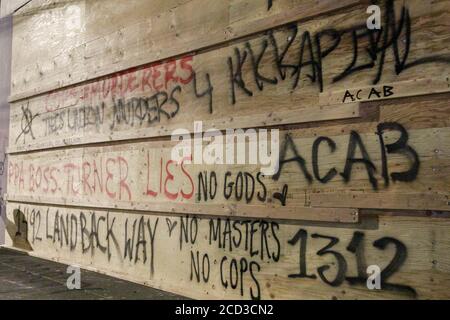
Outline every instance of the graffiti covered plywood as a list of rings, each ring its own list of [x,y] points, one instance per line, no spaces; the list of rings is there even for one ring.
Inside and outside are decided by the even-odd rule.
[[[366,29],[367,1],[254,0],[207,1],[201,0],[106,1],[50,1],[40,0],[16,17],[8,169],[8,210],[7,241],[10,246],[25,249],[38,256],[71,264],[75,263],[133,281],[196,298],[288,299],[311,298],[339,299],[370,298],[445,298],[449,296],[450,126],[450,32],[450,1],[377,1],[382,10],[381,30]],[[368,266],[378,266],[382,272],[381,291],[367,288]],[[67,26],[63,15],[69,11],[83,18]],[[42,20],[50,22],[43,29],[34,28]],[[35,45],[30,39],[52,38]]]
[[[423,210],[448,210],[450,174],[448,164],[450,151],[449,108],[447,100],[429,96],[410,102],[406,100],[380,106],[375,110],[367,109],[365,121],[349,124],[320,126],[279,132],[279,153],[268,162],[263,162],[261,153],[252,155],[259,158],[253,162],[249,154],[255,145],[262,151],[261,136],[255,135],[255,140],[230,139],[222,135],[195,140],[177,161],[172,154],[179,142],[157,141],[64,149],[11,156],[9,164],[9,199],[24,201],[171,212],[210,213],[240,215],[301,219],[326,219],[316,208],[367,208]],[[278,171],[274,175],[266,174],[263,169],[270,169],[270,165],[277,166]],[[240,161],[237,155],[246,155]],[[269,154],[267,147],[262,154]],[[266,167],[256,163],[268,163]]]
[[[177,127],[192,128],[195,120],[203,120],[205,129],[214,128],[218,129],[255,127],[324,121],[360,117],[357,103],[450,91],[450,60],[448,35],[442,29],[448,22],[444,15],[435,16],[438,12],[449,10],[441,2],[430,6],[421,1],[411,1],[404,7],[390,6],[387,0],[386,14],[389,18],[388,27],[397,31],[382,41],[384,34],[377,31],[369,32],[360,17],[365,17],[359,7],[348,9],[344,13],[294,24],[224,46],[125,71],[103,78],[19,101],[12,104],[10,152],[14,152],[96,142],[170,135]],[[427,37],[431,31],[433,38]]]
[[[109,274],[196,298],[217,299],[366,299],[388,298],[407,299],[415,298],[428,299],[449,297],[448,232],[450,225],[449,219],[364,216],[360,224],[336,226],[328,224],[286,223],[273,220],[254,220],[170,215],[164,216],[37,206],[8,203],[8,242],[31,246],[35,255],[67,263],[77,262],[82,266],[101,270]],[[383,273],[381,290],[368,290],[366,268],[370,265],[379,266]]]
[[[269,8],[267,0],[232,0],[212,2],[208,0],[130,0],[126,3],[121,0],[100,1],[82,0],[75,1],[59,0],[55,1],[35,0],[15,15],[15,36],[13,44],[13,58],[12,100],[21,99],[130,68],[214,46],[241,37],[246,36],[284,24],[303,19],[307,19],[360,3],[360,0],[344,0],[337,2],[333,0],[275,0]]]

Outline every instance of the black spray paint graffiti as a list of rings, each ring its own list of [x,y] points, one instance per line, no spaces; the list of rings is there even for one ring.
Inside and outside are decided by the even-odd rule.
[[[288,185],[285,184],[283,187],[282,192],[277,192],[273,194],[273,197],[281,202],[282,206],[286,206],[286,201],[288,193]]]
[[[326,78],[330,78],[332,83],[340,81],[356,73],[374,70],[373,84],[378,84],[381,80],[391,53],[394,64],[395,74],[399,75],[407,69],[430,63],[450,64],[450,56],[440,55],[412,58],[411,51],[413,36],[410,10],[404,6],[396,13],[393,0],[385,0],[384,21],[381,29],[369,30],[364,23],[345,29],[328,28],[314,33],[307,31],[300,32],[296,23],[287,26],[287,42],[283,46],[272,30],[268,31],[259,43],[247,42],[241,47],[235,47],[232,54],[227,58],[229,90],[232,106],[237,103],[239,93],[250,97],[270,86],[275,86],[289,81],[293,91],[298,89],[304,78],[317,86],[320,92],[324,91]],[[172,120],[180,110],[178,95],[182,90],[182,86],[177,86],[170,92],[158,91],[153,97],[132,98],[128,102],[123,99],[114,100],[110,130],[115,129],[119,124],[136,125],[159,123],[163,119]],[[208,110],[212,115],[214,106],[213,97],[214,87],[210,74],[206,73],[200,77],[189,67],[192,73],[192,81],[186,81],[181,84],[192,82],[195,98],[207,100]],[[347,66],[339,74],[328,75],[324,67],[323,61],[332,58],[332,54],[349,41],[351,42],[352,52]],[[35,139],[32,127],[33,120],[37,115],[32,115],[28,107],[22,107],[22,132],[18,135],[16,142],[28,135]],[[58,132],[62,127],[61,115],[57,114],[45,119],[48,133]],[[80,120],[71,125],[72,129],[86,125],[99,126],[101,116],[96,116],[89,120]],[[387,97],[392,95],[392,89],[385,87],[383,93],[377,90],[371,92],[368,98],[383,95]],[[356,99],[354,95],[350,93],[343,98],[344,102]],[[263,70],[262,65],[268,61],[274,71],[269,68]],[[273,7],[273,1],[267,1],[268,11]],[[249,75],[243,74],[246,69],[252,70]],[[83,111],[75,119],[83,118]],[[294,59],[288,62],[287,58]]]
[[[137,125],[141,126],[143,123],[147,123],[148,125],[161,122],[163,116],[167,119],[171,119],[176,116],[180,109],[180,105],[176,97],[176,95],[182,91],[181,86],[177,86],[172,89],[170,93],[163,91],[158,92],[150,97],[133,98],[126,101],[122,99],[113,100],[113,119],[109,129],[113,130],[118,125],[122,123],[131,126]]]
[[[218,246],[218,248],[231,253],[235,250],[242,250],[248,253],[251,258],[258,258],[262,261],[278,261],[280,257],[280,243],[278,233],[279,227],[278,223],[261,220],[234,220],[217,218],[209,220],[209,235],[208,240],[210,245]]]
[[[23,136],[23,143],[25,144],[26,140],[26,136],[30,135],[34,141],[35,137],[32,129],[33,121],[35,118],[39,116],[39,114],[35,114],[34,116],[29,108],[29,104],[28,103],[26,107],[25,108],[22,104],[21,108],[22,112],[21,127],[21,131],[17,137],[15,142],[17,145],[17,143],[22,136]]]
[[[280,227],[276,222],[261,220],[223,220],[217,218],[207,220],[209,224],[209,235],[207,239],[210,245],[216,246],[228,254],[219,259],[211,260],[210,256],[197,250],[190,250],[191,261],[189,277],[191,281],[209,283],[212,268],[219,263],[220,273],[220,281],[224,289],[230,288],[239,292],[242,297],[248,295],[253,299],[260,299],[262,292],[259,276],[264,261],[268,263],[277,263],[280,259],[282,249],[279,232]],[[348,261],[343,254],[333,249],[341,240],[337,237],[315,233],[309,236],[308,231],[301,228],[287,243],[292,246],[299,246],[299,252],[298,273],[286,275],[292,279],[315,279],[320,278],[327,286],[338,287],[345,283],[351,286],[362,286],[366,287],[368,278],[365,253],[365,232],[355,231],[347,246],[346,250],[354,255],[357,275],[352,277],[348,273]],[[372,243],[373,247],[382,251],[386,250],[391,246],[396,249],[394,256],[381,273],[381,290],[388,291],[393,291],[413,298],[417,298],[417,292],[412,286],[391,283],[389,279],[400,270],[407,260],[407,246],[399,240],[385,235]],[[331,271],[331,265],[325,264],[317,266],[316,273],[308,271],[307,246],[309,237],[318,242],[324,242],[324,246],[315,253],[319,258],[330,255],[336,259],[336,263],[331,264],[335,266],[336,272]],[[182,243],[196,244],[198,224],[198,219],[186,217],[179,220],[186,226],[186,230],[180,229],[180,250],[182,250]],[[243,250],[248,253],[246,257],[237,258],[232,256],[232,251]],[[195,225],[194,231],[189,232],[189,226]],[[329,278],[332,274],[336,274],[333,278]],[[250,278],[250,283],[245,282]]]
[[[202,92],[199,91],[197,81],[197,73],[194,72],[193,77],[193,83],[194,91],[196,98],[202,98],[206,96],[208,97],[208,109],[210,114],[214,113],[213,112],[213,96],[212,94],[214,89],[212,85],[209,73],[206,73],[205,77],[206,79],[207,84],[207,88]]]
[[[46,130],[45,135],[48,136],[56,134],[67,128],[74,132],[91,127],[95,127],[98,131],[104,120],[105,108],[105,104],[101,102],[101,105],[94,107],[90,106],[88,107],[84,106],[77,108],[66,108],[52,112],[41,120],[45,123]]]
[[[240,171],[234,174],[228,170],[223,177],[218,178],[215,171],[201,171],[198,173],[197,202],[207,202],[215,199],[220,185],[223,191],[223,198],[228,201],[244,201],[248,204],[252,203],[253,200],[265,203],[268,199],[268,191],[264,180],[266,178],[260,171],[255,175],[249,172],[244,172]],[[286,204],[288,186],[284,185],[280,192],[276,192],[273,194],[273,198],[279,200],[284,207]]]
[[[218,259],[211,261],[208,253],[201,254],[198,250],[191,250],[190,281],[209,283],[210,279],[211,267],[219,264],[220,282],[224,289],[238,290],[241,296],[249,294],[252,299],[261,300],[261,287],[257,277],[263,262],[267,263],[271,261],[275,263],[279,261],[281,253],[281,244],[278,233],[280,228],[279,223],[262,220],[236,220],[216,218],[206,220],[209,225],[209,233],[207,237],[210,246],[216,246],[227,254]],[[183,244],[195,245],[197,239],[199,219],[187,216],[186,218],[180,217],[180,250],[184,249]],[[248,256],[237,258],[232,256],[233,251],[238,250],[246,252]],[[246,282],[249,276],[251,280],[250,284]]]
[[[129,126],[158,123],[164,118],[171,119],[177,115],[180,109],[180,105],[177,99],[177,95],[182,91],[181,86],[177,85],[170,92],[160,91],[149,97],[132,98],[126,101],[122,98],[116,99],[113,98],[112,113],[112,117],[109,129],[114,130],[119,124],[125,124]],[[60,109],[47,113],[45,117],[41,117],[41,121],[44,122],[45,129],[45,136],[57,135],[61,132],[68,130],[73,133],[88,128],[96,128],[97,133],[105,121],[106,103],[102,102],[96,106],[85,106],[74,108],[66,108]],[[23,135],[23,143],[25,143],[25,136],[30,134],[33,140],[36,139],[32,129],[33,120],[40,116],[39,114],[33,115],[28,105],[27,107],[22,107],[22,116],[21,131],[16,140],[16,144]],[[210,107],[212,113],[212,87],[204,92],[200,93],[196,92],[197,97],[202,97],[208,94],[210,97]],[[210,86],[209,74],[207,74],[207,80]]]
[[[98,249],[100,253],[107,255],[108,261],[111,261],[114,251],[117,256],[136,264],[140,261],[145,265],[149,260],[150,275],[154,275],[155,265],[154,251],[155,247],[155,240],[159,219],[145,218],[144,216],[134,219],[132,223],[129,218],[125,219],[124,226],[124,237],[122,250],[117,236],[116,217],[112,217],[109,212],[104,215],[93,212],[62,213],[57,209],[51,211],[49,207],[45,213],[38,209],[26,207],[24,211],[20,207],[13,212],[17,229],[16,236],[23,236],[33,244],[47,240],[71,251],[80,250],[84,254],[94,254]]]
[[[267,198],[267,189],[264,182],[262,173],[257,173],[255,177],[251,172],[237,172],[234,177],[231,172],[227,171],[219,181],[219,179],[215,171],[202,171],[198,173],[198,186],[197,201],[210,201],[215,199],[218,191],[219,184],[223,191],[224,200],[228,200],[233,199],[238,201],[245,200],[248,204],[255,198],[260,202],[264,203]]]
[[[236,94],[237,89],[248,96],[253,96],[254,92],[249,87],[241,71],[248,60],[253,71],[253,81],[260,92],[264,89],[264,84],[275,85],[281,80],[286,80],[289,75],[292,80],[292,90],[297,89],[305,69],[310,70],[306,76],[311,82],[316,84],[322,93],[324,89],[324,75],[323,60],[339,47],[347,37],[351,37],[353,51],[351,60],[347,67],[339,74],[332,78],[333,84],[355,73],[376,68],[376,73],[372,83],[379,83],[384,72],[387,53],[392,52],[395,64],[395,71],[397,75],[410,68],[429,63],[435,63],[450,64],[450,56],[434,55],[411,60],[410,51],[412,40],[411,19],[409,9],[402,6],[400,17],[397,22],[393,0],[385,0],[384,24],[380,30],[369,30],[365,23],[348,29],[326,29],[313,34],[306,30],[300,35],[296,24],[288,25],[288,41],[284,48],[280,48],[279,44],[272,31],[268,31],[266,37],[259,43],[262,48],[259,54],[255,55],[252,45],[247,42],[244,49],[234,48],[234,58],[228,58],[231,103],[235,105],[237,101]],[[277,71],[277,75],[269,76],[260,74],[260,63],[269,53],[272,57],[274,66]],[[288,53],[293,50],[295,41],[299,41],[300,50],[296,53],[298,60],[294,63],[286,63],[285,59]],[[361,51],[370,62],[363,64],[359,64]],[[368,45],[364,47],[360,44],[367,39]],[[330,43],[327,47],[323,47],[325,42]],[[271,50],[266,50],[270,43]]]
[[[19,208],[14,210],[13,212],[14,224],[16,227],[15,237],[20,237],[26,239],[24,240],[28,240],[28,220],[27,218],[24,214],[19,205]]]
[[[378,261],[367,261],[366,250],[369,249],[365,233],[361,231],[354,231],[345,250],[346,254],[337,248],[341,240],[336,236],[314,233],[310,234],[306,228],[300,228],[287,242],[281,241],[281,227],[276,221],[210,218],[203,219],[192,216],[183,216],[176,218],[166,218],[168,228],[167,234],[179,236],[179,250],[188,252],[187,275],[189,280],[198,284],[216,281],[223,289],[236,291],[240,296],[255,299],[263,299],[262,270],[269,264],[277,264],[286,253],[285,249],[294,249],[293,254],[298,256],[297,272],[283,275],[293,281],[310,280],[318,280],[331,287],[337,288],[345,284],[351,287],[366,288],[367,278],[367,266]],[[97,249],[111,260],[111,254],[135,264],[140,262],[150,264],[150,277],[154,272],[154,257],[159,218],[144,216],[123,219],[123,232],[119,232],[116,217],[109,213],[102,214],[94,212],[60,213],[59,209],[38,209],[27,206],[23,211],[20,207],[13,212],[16,229],[15,236],[27,239],[32,243],[48,241],[71,252],[79,250],[84,254],[90,253],[92,257]],[[372,242],[371,247],[382,252],[391,252],[390,248],[395,249],[393,256],[374,255],[379,259],[389,261],[381,273],[381,291],[390,291],[413,298],[417,297],[416,289],[408,285],[393,283],[390,279],[401,270],[407,261],[408,255],[407,246],[401,241],[388,235],[380,235],[380,238]],[[224,252],[213,256],[196,248],[200,245],[206,247]],[[313,260],[310,241],[319,246]],[[355,274],[350,274],[348,265],[355,262]],[[123,252],[117,236],[123,236]],[[211,274],[218,274],[218,279],[212,279]],[[336,262],[328,263],[331,256]],[[218,268],[217,272],[213,272],[212,268]],[[313,268],[311,261],[316,261]],[[203,235],[199,236],[202,229]]]
[[[369,92],[366,96],[362,96],[364,90],[362,89],[355,90],[352,95],[352,90],[346,90],[346,91],[342,100],[342,103],[353,102],[363,100],[369,100],[376,99],[387,98],[394,95],[395,94],[394,89],[394,87],[385,85],[383,87],[378,90],[374,87],[370,88]]]
[[[421,58],[408,62],[412,38],[411,29],[411,19],[409,9],[403,6],[401,10],[400,20],[396,23],[396,16],[393,0],[385,0],[386,9],[384,15],[384,24],[380,30],[370,30],[364,25],[349,30],[352,34],[354,55],[352,61],[343,73],[334,78],[332,82],[336,82],[356,72],[375,67],[375,63],[378,63],[378,70],[373,82],[375,84],[379,83],[382,76],[385,64],[386,56],[388,49],[392,49],[395,61],[395,71],[397,75],[410,68],[424,64],[431,63],[439,63],[450,64],[450,56],[444,56],[434,55]],[[357,65],[358,57],[358,39],[359,39],[367,36],[370,44],[366,51],[372,61],[366,64]],[[400,45],[400,43],[404,43],[403,54]]]
[[[274,200],[279,201],[282,206],[287,206],[289,184],[282,185],[278,191],[273,192],[271,198],[267,185],[266,178],[278,181],[284,173],[286,164],[293,163],[297,167],[301,176],[310,185],[317,181],[322,184],[326,184],[340,178],[346,184],[350,184],[352,180],[352,174],[355,165],[362,165],[367,173],[367,178],[374,191],[383,187],[388,188],[391,182],[412,182],[416,180],[420,169],[420,159],[418,154],[410,144],[408,131],[400,124],[395,122],[379,123],[376,132],[377,141],[380,151],[375,158],[380,159],[378,165],[373,161],[374,155],[370,155],[361,135],[356,131],[350,131],[347,144],[338,146],[332,138],[325,136],[317,137],[307,151],[292,138],[290,134],[286,134],[280,150],[279,167],[278,173],[269,178],[259,172],[255,174],[245,171],[232,172],[228,171],[219,176],[215,171],[202,171],[198,172],[196,202],[207,202],[215,200],[222,190],[223,199],[227,201],[241,201],[249,204],[257,202],[264,203]],[[401,172],[389,172],[389,155],[400,155],[409,162],[409,168]],[[328,168],[320,164],[338,151],[346,151],[346,155],[342,170],[332,167]],[[385,142],[383,135],[388,132],[394,132],[398,134],[397,140],[390,143]],[[318,156],[320,152],[329,153],[328,158],[322,158]],[[310,164],[306,159],[305,152],[310,152]],[[380,187],[380,177],[384,183]]]
[[[280,153],[280,164],[278,173],[273,176],[273,180],[277,181],[281,176],[285,165],[291,162],[296,163],[301,172],[308,183],[311,185],[314,179],[323,184],[328,183],[339,174],[345,183],[350,183],[353,166],[358,163],[364,165],[369,180],[374,190],[378,190],[379,186],[379,182],[375,176],[377,169],[369,154],[365,145],[359,133],[355,131],[350,131],[346,160],[343,171],[340,174],[335,167],[329,169],[325,174],[320,172],[319,149],[321,145],[327,145],[331,153],[335,153],[337,149],[336,142],[332,139],[328,137],[319,137],[315,139],[312,148],[312,166],[313,176],[309,171],[305,160],[291,136],[287,134]],[[415,180],[419,174],[420,164],[420,160],[418,154],[409,144],[409,135],[407,131],[401,124],[393,122],[387,123],[380,123],[377,128],[381,153],[381,175],[383,178],[385,187],[389,186],[390,181],[411,182]],[[388,166],[388,154],[400,154],[409,159],[410,165],[409,170],[402,172],[395,172],[389,173]],[[388,131],[397,131],[400,135],[398,139],[395,143],[386,144],[383,138],[383,134]],[[288,151],[292,151],[293,157],[287,158]],[[362,157],[357,157],[358,150]]]
[[[115,130],[119,125],[134,126],[151,125],[155,123],[159,123],[164,119],[171,120],[180,112],[180,104],[177,96],[182,93],[182,88],[179,84],[168,92],[164,91],[159,91],[151,96],[147,97],[134,97],[127,100],[124,98],[112,99],[112,115],[109,127],[110,130]],[[69,130],[73,133],[91,127],[96,128],[98,132],[105,121],[105,114],[107,107],[105,102],[101,102],[98,106],[85,106],[74,108],[65,108],[49,112],[48,115],[40,119],[44,122],[46,130],[44,136],[49,136],[56,135],[65,130]],[[210,75],[207,73],[205,77],[207,87],[202,91],[198,87],[197,74],[193,73],[193,86],[195,97],[198,98],[208,97],[209,113],[213,112],[213,88],[211,82]],[[16,143],[23,134],[30,134],[35,138],[31,128],[32,122],[38,115],[32,115],[28,107],[23,109],[22,132],[17,138]]]
[[[169,237],[173,236],[172,235],[173,230],[174,230],[177,225],[177,223],[179,222],[175,221],[170,220],[172,219],[166,218],[166,222],[168,229]]]
[[[134,255],[134,263],[137,263],[140,259],[140,253],[139,248],[142,247],[142,253],[143,257],[142,260],[144,264],[147,262],[147,244],[150,243],[150,272],[152,276],[154,273],[154,261],[155,239],[156,232],[159,220],[159,217],[152,223],[150,217],[146,222],[143,215],[139,220],[139,222],[136,235],[136,224],[138,219],[134,220],[132,229],[131,238],[128,234],[128,219],[126,220],[125,225],[125,243],[124,260],[128,257],[129,261],[132,261]],[[146,238],[146,229],[148,232],[148,238]],[[145,240],[148,239],[149,241]]]
[[[326,274],[331,267],[327,264],[320,266],[316,269],[319,278],[325,283],[333,287],[337,287],[341,285],[345,282],[352,286],[358,285],[366,287],[368,276],[366,270],[364,251],[365,251],[364,240],[364,232],[355,232],[346,249],[355,256],[357,275],[352,277],[347,276],[348,270],[347,262],[343,254],[331,249],[340,242],[339,238],[315,233],[309,236],[310,238],[328,242],[324,247],[316,252],[316,255],[320,257],[330,255],[335,258],[337,271],[334,279],[329,279]],[[417,295],[417,291],[408,285],[393,284],[388,281],[391,276],[398,272],[407,259],[407,247],[400,241],[391,237],[383,237],[374,241],[372,246],[380,250],[386,250],[389,246],[393,246],[396,250],[394,256],[390,262],[381,272],[381,286],[382,290],[391,291],[396,291],[405,294],[416,299]],[[294,274],[290,274],[288,278],[299,279],[307,278],[314,279],[318,277],[314,274],[308,274],[307,258],[306,254],[308,241],[308,232],[301,228],[288,243],[293,246],[299,245],[299,272]]]

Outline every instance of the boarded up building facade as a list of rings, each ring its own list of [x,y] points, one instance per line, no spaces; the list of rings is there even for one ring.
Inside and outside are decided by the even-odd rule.
[[[450,278],[450,165],[450,18],[450,1],[378,1],[381,12],[381,29],[367,29],[369,1],[351,0],[236,0],[222,1],[200,0],[117,0],[53,1],[35,0],[14,14],[6,237],[7,245],[30,251],[34,255],[95,270],[194,298],[281,299],[428,298],[449,298]],[[206,153],[225,130],[254,128],[260,141],[275,146],[272,137],[279,129],[279,169],[275,175],[264,174],[260,164],[231,164],[237,155],[229,156],[230,164],[196,162],[196,147]],[[194,138],[192,153],[174,162],[172,132],[182,129]],[[381,270],[381,290],[367,288],[368,266],[378,266]],[[246,160],[256,155],[250,151],[251,140],[245,140]]]

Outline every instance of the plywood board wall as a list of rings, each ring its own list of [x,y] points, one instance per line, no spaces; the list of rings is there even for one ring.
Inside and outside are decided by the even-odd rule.
[[[211,1],[206,0],[58,1],[38,0],[17,12],[14,22],[13,62],[8,175],[8,245],[30,250],[33,254],[67,263],[74,263],[123,278],[197,298],[287,299],[310,298],[446,298],[449,292],[450,130],[450,1],[377,1],[382,10],[382,30],[368,30],[366,25],[368,1],[286,0],[245,0]],[[195,158],[195,147],[226,154],[224,147],[212,148],[229,129],[247,129],[271,133],[258,139],[273,147],[272,136],[279,136],[279,148],[273,156],[280,169],[273,175],[263,173],[264,165],[249,162],[252,157],[262,160],[251,148],[251,140],[240,142],[246,161],[238,164],[236,154],[228,158],[231,162],[198,163]],[[173,161],[173,151],[179,140],[170,138],[175,130],[195,138],[181,161]],[[382,290],[367,289],[367,266],[378,265],[383,271]],[[216,132],[214,138],[199,140],[203,132]]]
[[[338,227],[332,224],[290,223],[272,220],[253,220],[223,217],[167,216],[77,209],[17,204],[11,204],[8,211],[8,231],[13,244],[25,248],[28,244],[41,256],[58,261],[82,266],[134,281],[195,298],[216,299],[378,299],[384,298],[405,299],[437,299],[448,298],[450,263],[448,255],[448,230],[450,226],[448,219],[386,216],[366,216],[357,224],[343,224]],[[383,273],[382,290],[368,290],[366,283],[368,265],[379,265]]]

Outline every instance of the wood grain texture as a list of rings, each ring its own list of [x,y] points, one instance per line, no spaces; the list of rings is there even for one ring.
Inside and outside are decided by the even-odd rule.
[[[8,228],[7,245],[22,245],[33,249],[33,255],[60,262],[73,264],[75,260],[80,266],[161,289],[201,299],[438,299],[449,299],[450,263],[448,252],[450,223],[449,219],[383,216],[364,216],[359,224],[342,225],[338,228],[333,224],[321,224],[267,220],[250,220],[172,215],[142,214],[96,210],[75,209],[8,203],[7,218]],[[391,263],[392,273],[381,281],[381,290],[368,290],[366,267],[374,264],[383,270]],[[332,254],[322,250],[333,240]],[[301,246],[302,239],[306,239],[306,245]],[[301,272],[301,262],[305,269]],[[302,272],[310,277],[302,277]]]
[[[357,4],[361,0],[344,0],[339,2],[327,0],[278,0],[269,12],[266,0],[232,0],[213,2],[206,0],[131,0],[126,3],[121,0],[103,1],[104,0],[56,1],[41,0],[20,12],[15,20],[15,38],[13,46],[14,58],[13,65],[14,75],[12,83],[12,100],[20,99],[137,66],[220,44],[230,40],[266,30],[287,23],[320,15]],[[32,42],[31,50],[21,50]]]
[[[230,299],[388,299],[444,299],[449,297],[450,157],[450,2],[445,0],[377,1],[382,9],[382,29],[369,31],[366,26],[368,1],[275,0],[269,11],[266,0],[209,1],[205,0],[107,0],[61,1],[38,0],[18,12],[15,18],[8,174],[7,245],[27,250],[40,257],[83,266],[132,281],[197,298]],[[270,164],[280,163],[279,170],[266,175],[261,161],[268,136],[257,136],[258,149],[251,149],[251,140],[238,143],[237,154],[246,158],[240,163],[236,154],[229,157],[219,138],[208,137],[184,152],[180,161],[172,155],[177,142],[169,139],[175,129],[186,138],[206,132],[215,136],[237,128],[269,131],[280,138],[279,147],[271,140]],[[367,289],[367,267],[373,265],[383,270],[381,291]],[[221,152],[229,162],[221,162]]]
[[[450,68],[449,39],[441,26],[449,22],[444,14],[434,15],[447,8],[440,2],[430,7],[412,0],[405,8],[411,17],[411,25],[405,25],[399,17],[391,22],[397,28],[411,28],[411,34],[399,34],[386,49],[372,60],[365,50],[373,50],[363,29],[352,32],[361,22],[361,9],[356,7],[334,15],[303,22],[195,54],[124,71],[110,76],[17,102],[12,104],[10,152],[17,152],[88,143],[170,135],[176,128],[192,128],[195,120],[203,120],[205,129],[243,128],[325,121],[359,117],[358,102],[448,92],[450,85],[448,78]],[[336,48],[324,56],[326,49],[333,48],[334,43]],[[401,6],[394,9],[399,16]],[[327,33],[340,35],[335,39]],[[379,77],[379,83],[369,87]],[[426,36],[426,32],[432,33],[433,37]],[[399,52],[407,53],[405,59]],[[72,70],[80,70],[74,64]],[[402,44],[406,37],[408,45]],[[308,48],[311,41],[312,53]]]
[[[234,158],[227,158],[225,137],[207,138],[200,153],[203,157],[197,161],[195,141],[182,153],[183,163],[172,154],[179,142],[166,140],[64,149],[10,156],[8,195],[11,200],[119,208],[168,212],[173,211],[194,213],[223,212],[238,216],[253,215],[313,219],[315,215],[306,208],[373,208],[448,211],[450,175],[448,164],[450,152],[449,109],[448,102],[439,95],[413,99],[393,100],[389,103],[369,107],[364,112],[368,114],[357,122],[311,126],[279,132],[279,150],[266,165],[255,165],[263,159],[258,153],[255,160],[250,159],[250,143],[236,140]],[[280,166],[275,175],[260,176],[261,170],[279,162]],[[275,192],[284,195],[285,204],[274,197]],[[219,159],[207,160],[210,153]],[[238,163],[237,154],[246,154]],[[267,141],[256,137],[255,142]],[[401,147],[396,149],[392,147],[397,144]]]

